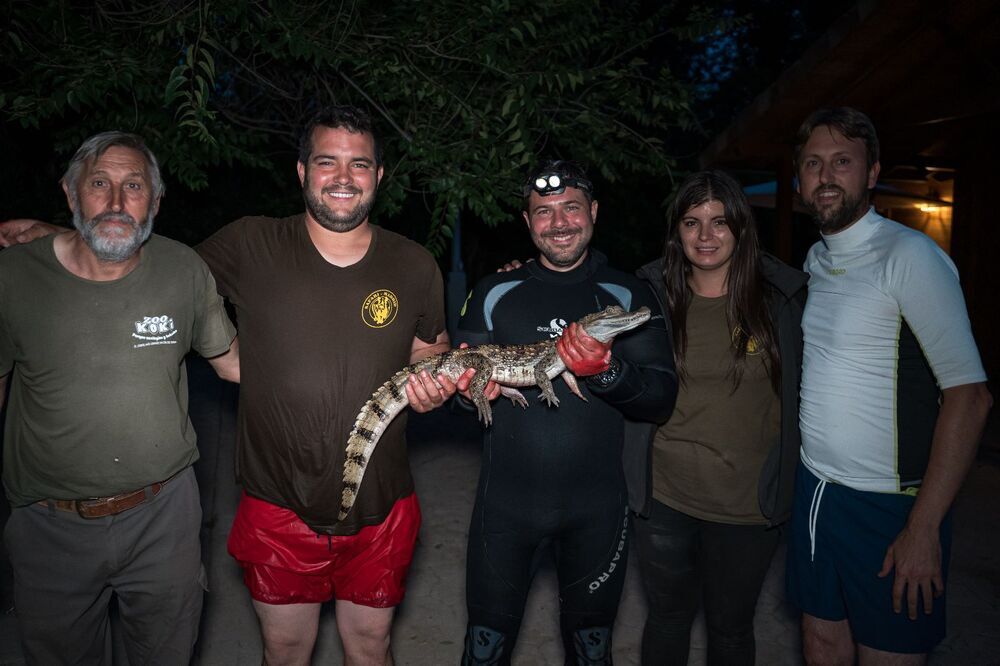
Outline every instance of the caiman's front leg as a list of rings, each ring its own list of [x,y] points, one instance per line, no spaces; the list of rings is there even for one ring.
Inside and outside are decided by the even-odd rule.
[[[534,374],[535,382],[541,390],[539,398],[546,401],[549,406],[559,406],[559,400],[555,394],[552,383],[545,372],[543,363],[538,363],[534,369]]]
[[[544,399],[549,405],[558,407],[559,401],[554,392],[553,386],[546,373],[541,371],[536,368],[535,373],[535,380],[541,390],[540,399]],[[584,401],[588,401],[581,391],[574,375],[567,370],[560,374],[571,392]]]

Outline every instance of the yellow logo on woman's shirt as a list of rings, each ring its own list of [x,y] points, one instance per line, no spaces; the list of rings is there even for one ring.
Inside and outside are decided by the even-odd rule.
[[[747,341],[746,346],[746,354],[752,356],[760,353],[760,346],[758,341],[754,337],[750,336]],[[732,340],[735,345],[743,333],[741,327],[737,324],[732,333]]]

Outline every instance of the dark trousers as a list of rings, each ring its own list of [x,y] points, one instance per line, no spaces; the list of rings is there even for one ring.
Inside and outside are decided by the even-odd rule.
[[[691,626],[700,605],[704,605],[708,639],[708,664],[753,664],[755,656],[753,622],[757,599],[779,539],[778,530],[757,526],[722,524],[694,518],[653,500],[650,517],[636,517],[634,524],[642,580],[648,603],[649,611],[642,640],[642,662],[643,666],[687,664]]]
[[[189,664],[197,635],[206,581],[200,559],[199,534],[201,511],[195,474],[189,467],[167,483],[159,494],[136,507],[116,515],[90,519],[36,504],[13,509],[5,530],[5,540],[15,575],[14,597],[27,663],[43,665],[70,664],[111,665],[108,607],[113,593],[117,596],[128,663],[179,666]]]
[[[577,666],[606,666],[612,663],[612,631],[625,578],[627,560],[629,512],[623,492],[614,502],[602,496],[581,498],[571,510],[525,513],[515,506],[477,502],[470,530],[468,545],[466,597],[469,618],[462,663],[469,666],[501,666],[510,664],[531,583],[542,558],[554,556],[559,588],[560,625],[566,664]],[[529,663],[535,663],[530,655],[521,655]]]

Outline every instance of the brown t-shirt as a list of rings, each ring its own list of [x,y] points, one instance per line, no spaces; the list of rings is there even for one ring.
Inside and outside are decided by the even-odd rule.
[[[220,291],[235,306],[240,336],[241,383],[236,462],[238,479],[248,494],[293,510],[315,531],[340,535],[353,534],[365,526],[382,523],[396,500],[414,491],[405,446],[405,414],[396,418],[382,437],[370,461],[354,509],[343,523],[337,524],[346,443],[357,414],[376,388],[408,363],[414,336],[431,343],[444,329],[443,282],[435,261],[423,247],[393,232],[374,227],[370,246],[364,258],[349,267],[337,267],[324,260],[309,238],[302,214],[287,219],[245,217],[223,228],[197,248],[215,276]]]
[[[761,468],[769,450],[779,435],[780,403],[767,375],[764,352],[748,353],[745,359],[742,380],[734,392],[731,373],[733,333],[726,320],[726,297],[706,298],[694,294],[687,315],[686,379],[680,386],[675,409],[669,421],[659,428],[654,439],[653,462],[653,497],[675,509],[704,520],[736,524],[767,524],[759,509],[757,486]]]

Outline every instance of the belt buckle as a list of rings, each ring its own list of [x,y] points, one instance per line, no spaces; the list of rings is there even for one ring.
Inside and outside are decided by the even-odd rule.
[[[97,507],[109,505],[112,498],[92,498],[85,500],[76,500],[76,509],[78,514],[83,518],[87,519],[101,516],[86,515],[86,511]]]

